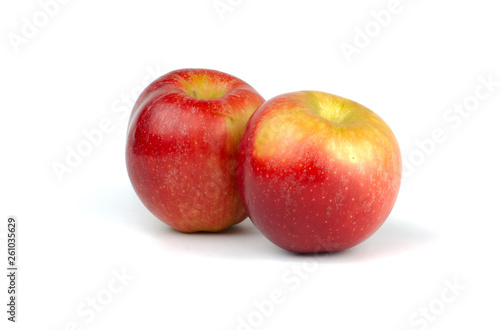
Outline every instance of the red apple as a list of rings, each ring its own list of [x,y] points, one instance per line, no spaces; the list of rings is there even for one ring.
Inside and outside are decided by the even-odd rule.
[[[126,162],[130,179],[137,194],[145,206],[158,218],[172,227],[183,232],[207,231],[214,232],[223,230],[247,218],[237,188],[235,171],[238,145],[248,119],[265,100],[249,85],[236,77],[218,71],[201,69],[184,69],[171,72],[159,78],[148,86],[139,97],[132,111],[128,129],[126,152]]]
[[[369,237],[380,227],[389,215],[396,200],[400,185],[402,172],[400,151],[396,138],[386,123],[372,111],[353,101],[323,92],[305,91],[281,95],[267,101],[250,118],[239,146],[238,165],[238,185],[244,205],[252,222],[270,241],[287,250],[302,253],[322,252],[343,250],[355,246]]]

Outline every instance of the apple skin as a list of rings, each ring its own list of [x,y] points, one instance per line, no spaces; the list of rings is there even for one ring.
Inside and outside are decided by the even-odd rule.
[[[264,103],[251,117],[244,132],[238,151],[238,186],[246,210],[252,222],[271,242],[286,250],[301,253],[333,252],[350,248],[369,238],[387,219],[395,203],[400,186],[402,171],[400,150],[396,138],[386,123],[372,111],[353,101],[324,92],[302,91],[277,96]]]
[[[199,69],[181,69],[169,73],[152,82],[140,95],[132,111],[129,123],[126,150],[126,161],[128,173],[133,187],[143,204],[158,218],[178,231],[187,232],[207,231],[214,232],[223,230],[244,220],[247,216],[241,202],[236,183],[236,169],[237,149],[245,126],[250,116],[265,100],[249,85],[236,77],[215,70]]]

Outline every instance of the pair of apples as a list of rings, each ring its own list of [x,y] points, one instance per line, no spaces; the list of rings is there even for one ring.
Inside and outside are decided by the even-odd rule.
[[[400,150],[396,138],[386,123],[372,111],[353,101],[323,92],[305,91],[283,94],[266,101],[247,83],[229,74],[207,69],[183,69],[171,72],[159,78],[148,86],[139,97],[132,111],[128,129],[126,156],[128,173],[134,189],[145,206],[159,219],[181,232],[221,231],[244,220],[248,216],[260,232],[272,242],[287,250],[302,253],[313,253],[343,250],[355,246],[369,237],[383,224],[394,206],[400,186],[402,170]]]

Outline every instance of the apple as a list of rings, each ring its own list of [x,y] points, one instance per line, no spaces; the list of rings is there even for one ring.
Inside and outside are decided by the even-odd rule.
[[[219,71],[203,69],[183,69],[168,73],[151,83],[140,95],[132,110],[128,128],[126,150],[126,161],[128,173],[134,189],[143,204],[159,219],[177,230],[185,232],[207,231],[216,233],[242,221],[247,217],[238,193],[236,179],[236,169],[237,149],[246,124],[249,118],[265,100],[249,85],[236,77]]]
[[[284,249],[300,253],[332,252],[347,249],[360,243],[373,234],[386,220],[395,204],[401,181],[402,170],[400,149],[392,131],[380,117],[367,108],[353,101],[327,93],[315,91],[303,91],[280,95],[265,102],[250,118],[239,146],[237,179],[244,206],[252,222],[270,241]]]

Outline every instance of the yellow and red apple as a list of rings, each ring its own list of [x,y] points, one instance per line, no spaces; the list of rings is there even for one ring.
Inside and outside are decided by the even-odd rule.
[[[270,241],[287,250],[302,253],[322,252],[343,250],[357,245],[372,235],[387,219],[395,203],[400,185],[402,172],[400,151],[396,138],[387,124],[371,110],[353,101],[323,92],[304,91],[280,95],[265,102],[250,118],[240,143],[238,154],[238,185],[245,208],[252,222]]]
[[[143,204],[158,218],[172,227],[183,232],[209,231],[214,232],[223,230],[243,220],[247,217],[238,193],[236,181],[236,168],[237,149],[247,121],[264,100],[250,85],[235,77],[215,70],[197,69],[184,69],[171,72],[159,78],[148,86],[139,97],[132,111],[128,129],[126,152],[126,160],[129,177],[136,192]]]

